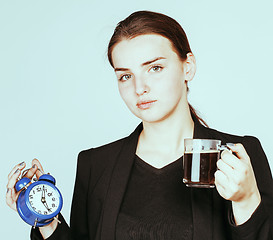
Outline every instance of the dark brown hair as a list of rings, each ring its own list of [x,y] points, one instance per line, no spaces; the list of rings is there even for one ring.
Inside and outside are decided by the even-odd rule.
[[[175,20],[170,17],[163,14],[149,11],[138,11],[133,13],[129,16],[120,22],[118,24],[109,42],[108,49],[108,60],[113,68],[112,53],[113,49],[117,43],[125,39],[131,39],[140,35],[149,34],[157,34],[162,36],[168,39],[172,44],[173,49],[181,60],[182,61],[187,60],[187,54],[191,52],[190,46],[186,35],[183,29],[179,23]],[[198,120],[201,123],[206,126],[208,126],[202,118],[198,116],[195,109],[189,104],[190,111],[193,118]]]

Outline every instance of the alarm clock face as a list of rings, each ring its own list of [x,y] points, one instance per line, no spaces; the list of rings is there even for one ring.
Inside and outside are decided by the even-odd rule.
[[[57,190],[50,186],[46,184],[38,184],[33,187],[30,191],[28,195],[29,199],[29,202],[32,208],[36,213],[44,215],[49,215],[55,212],[58,208],[60,203],[59,198],[59,194]]]

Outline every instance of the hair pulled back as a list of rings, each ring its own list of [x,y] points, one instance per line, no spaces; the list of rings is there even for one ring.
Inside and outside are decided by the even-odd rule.
[[[173,49],[176,53],[180,59],[182,61],[186,60],[188,53],[192,52],[186,34],[181,26],[177,21],[170,17],[166,15],[160,13],[149,11],[138,11],[133,13],[123,20],[118,23],[110,40],[108,46],[108,60],[113,68],[112,53],[114,46],[123,40],[127,39],[131,39],[140,35],[151,34],[157,34],[162,36],[166,38],[171,42]],[[197,119],[201,123],[206,126],[207,126],[206,122],[202,118],[198,116],[195,109],[189,104],[190,109],[192,117]]]

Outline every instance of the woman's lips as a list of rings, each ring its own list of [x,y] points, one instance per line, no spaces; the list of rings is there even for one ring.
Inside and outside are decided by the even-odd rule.
[[[151,100],[149,101],[143,101],[139,102],[136,104],[139,109],[144,109],[142,110],[146,109],[149,109],[153,104],[154,102],[155,104],[156,100]]]

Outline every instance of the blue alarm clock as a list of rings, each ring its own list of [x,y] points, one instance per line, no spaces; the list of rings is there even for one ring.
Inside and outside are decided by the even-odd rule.
[[[21,179],[16,183],[15,188],[17,191],[21,191],[18,197],[17,204],[17,210],[21,218],[27,223],[34,227],[41,227],[46,225],[52,222],[53,220],[61,210],[63,203],[62,195],[58,189],[55,185],[55,178],[48,174],[44,174],[40,176],[38,181],[32,183],[30,179],[25,177]]]

